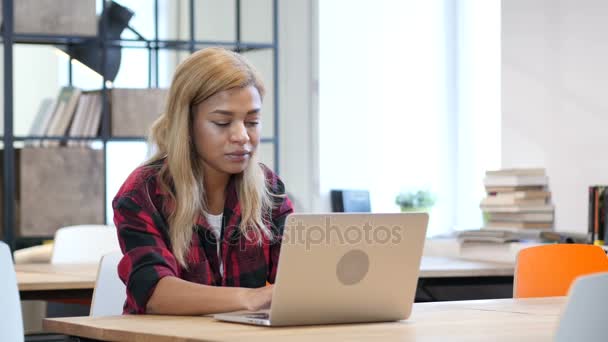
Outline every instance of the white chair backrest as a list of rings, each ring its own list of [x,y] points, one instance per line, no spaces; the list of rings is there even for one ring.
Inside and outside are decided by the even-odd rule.
[[[126,299],[126,287],[118,276],[117,267],[122,257],[122,252],[118,251],[103,256],[101,260],[92,300],[91,306],[90,315],[94,317],[104,316],[121,315],[123,311],[123,306]]]
[[[55,264],[76,263],[99,263],[102,256],[114,251],[120,250],[115,227],[102,225],[79,225],[60,228],[55,234],[53,252],[51,259],[51,263]]]
[[[561,316],[560,322],[555,335],[555,341],[559,342],[568,341],[599,341],[606,340],[606,323],[608,323],[608,273],[599,273],[591,275],[577,278],[569,290],[566,306]]]
[[[0,319],[0,341],[15,341],[20,342],[24,341],[24,333],[22,315],[15,271],[10,250],[6,244],[0,241],[0,315],[3,319]]]

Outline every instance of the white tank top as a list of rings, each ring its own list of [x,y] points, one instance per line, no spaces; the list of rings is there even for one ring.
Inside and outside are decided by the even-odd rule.
[[[223,264],[220,253],[220,242],[221,232],[222,226],[223,214],[218,215],[214,215],[205,213],[205,217],[210,226],[211,230],[215,237],[218,242],[217,245],[217,253],[220,265],[220,273],[223,278]]]

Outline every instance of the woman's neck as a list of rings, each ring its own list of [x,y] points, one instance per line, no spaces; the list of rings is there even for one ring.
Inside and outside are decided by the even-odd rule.
[[[221,172],[205,165],[204,170],[204,186],[207,205],[210,214],[218,215],[222,213],[223,211],[225,199],[225,190],[228,184],[230,178],[229,174]]]

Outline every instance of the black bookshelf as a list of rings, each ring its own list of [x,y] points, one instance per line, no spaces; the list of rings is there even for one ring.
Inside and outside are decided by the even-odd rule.
[[[108,24],[103,19],[97,36],[33,34],[14,33],[14,2],[19,0],[2,0],[2,32],[1,37],[4,48],[4,115],[4,128],[1,139],[3,151],[2,238],[13,250],[38,244],[45,240],[52,239],[52,236],[16,237],[16,210],[15,206],[16,188],[15,144],[30,141],[99,141],[103,144],[104,164],[107,159],[107,142],[147,141],[145,137],[111,137],[111,120],[106,82],[107,68],[106,57],[108,49],[148,49],[148,87],[159,87],[159,65],[158,58],[160,50],[176,50],[193,52],[202,48],[212,46],[220,46],[238,52],[244,52],[260,50],[271,50],[274,87],[274,111],[273,115],[274,125],[273,136],[262,138],[260,142],[273,144],[274,170],[279,173],[279,139],[278,48],[278,0],[272,0],[272,43],[242,41],[241,13],[241,0],[235,0],[235,39],[231,41],[217,40],[195,40],[195,20],[196,0],[188,0],[189,14],[189,31],[190,39],[186,40],[159,39],[159,0],[148,0],[154,8],[154,39],[109,39],[105,33]],[[102,95],[102,112],[100,133],[98,137],[40,136],[14,136],[13,67],[13,47],[17,44],[67,46],[95,39],[102,51],[103,80],[101,85]],[[107,177],[104,171],[104,196],[103,215],[106,219],[106,196],[105,192]],[[68,85],[72,85],[71,57],[68,63]],[[101,17],[105,18],[106,7],[104,4]]]

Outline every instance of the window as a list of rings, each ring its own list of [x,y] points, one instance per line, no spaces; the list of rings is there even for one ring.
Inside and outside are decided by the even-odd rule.
[[[483,192],[481,174],[499,159],[499,128],[500,20],[500,1],[460,1],[444,0],[392,1],[337,0],[319,2],[319,154],[321,192],[326,193],[333,188],[357,188],[370,190],[373,212],[394,212],[400,210],[394,202],[400,190],[429,189],[437,196],[437,202],[431,213],[429,236],[444,233],[456,227],[471,228],[481,225],[481,213],[478,206]]]

